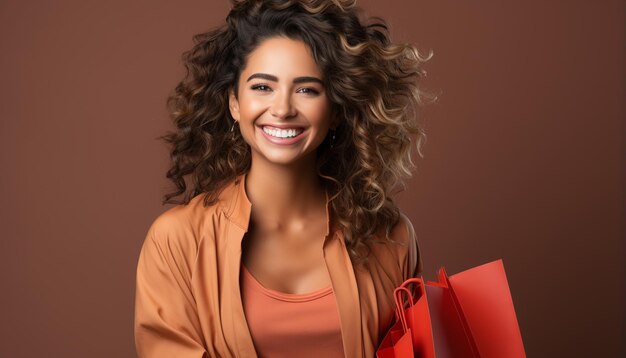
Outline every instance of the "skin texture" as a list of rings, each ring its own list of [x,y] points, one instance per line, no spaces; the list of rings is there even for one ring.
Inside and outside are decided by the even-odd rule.
[[[242,247],[242,262],[262,285],[268,288],[287,293],[306,293],[328,286],[330,282],[322,253],[322,248],[326,226],[326,195],[315,170],[316,151],[327,135],[329,128],[336,128],[336,122],[332,119],[330,103],[324,91],[323,76],[313,58],[309,48],[301,41],[282,37],[274,37],[265,40],[250,54],[240,76],[237,96],[231,89],[229,105],[232,116],[237,121],[244,140],[250,145],[252,156],[251,168],[246,181],[246,192],[252,205],[251,223]],[[262,132],[262,125],[282,125],[287,124],[304,128],[301,140],[289,145],[276,144],[267,139]]]

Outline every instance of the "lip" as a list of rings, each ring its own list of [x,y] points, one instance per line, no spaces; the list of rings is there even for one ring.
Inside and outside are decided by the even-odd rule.
[[[309,130],[305,129],[299,134],[295,137],[289,138],[282,138],[274,137],[268,134],[264,131],[262,127],[266,125],[257,126],[257,130],[269,141],[275,144],[282,145],[290,145],[298,142],[303,139],[305,134]],[[302,128],[304,127],[292,126],[283,126],[279,128]],[[267,124],[267,126],[271,126],[274,127],[274,125]],[[280,126],[276,126],[277,128]]]
[[[302,125],[292,124],[276,124],[266,123],[268,124],[263,124],[259,126],[262,127],[266,126],[284,129],[289,129],[296,128],[303,129],[306,127]]]

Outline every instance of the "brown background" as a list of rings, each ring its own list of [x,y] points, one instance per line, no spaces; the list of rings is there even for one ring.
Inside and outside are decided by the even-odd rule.
[[[369,14],[386,17],[396,40],[415,42],[424,51],[433,48],[435,55],[427,65],[429,89],[441,92],[440,101],[424,111],[428,140],[417,173],[398,203],[415,224],[424,258],[425,276],[430,279],[441,264],[453,273],[503,257],[528,357],[623,357],[625,281],[624,256],[625,219],[625,144],[624,1],[427,1],[359,1]],[[143,238],[152,220],[167,207],[160,206],[160,197],[169,186],[164,176],[168,163],[167,150],[155,138],[170,126],[163,102],[183,73],[179,55],[191,45],[191,35],[219,24],[227,14],[227,1],[17,1],[0,1],[0,83],[1,233],[0,357],[134,357],[132,333],[135,265]]]

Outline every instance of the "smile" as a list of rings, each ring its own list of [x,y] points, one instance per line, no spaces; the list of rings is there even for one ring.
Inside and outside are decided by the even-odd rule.
[[[292,128],[284,129],[276,128],[269,126],[265,126],[262,128],[265,133],[273,137],[280,138],[293,138],[297,136],[303,132],[304,131],[300,128]]]
[[[264,126],[260,127],[257,127],[260,133],[270,142],[274,144],[281,145],[291,145],[301,141],[305,137],[304,133],[308,132],[303,128],[278,128],[270,126]]]

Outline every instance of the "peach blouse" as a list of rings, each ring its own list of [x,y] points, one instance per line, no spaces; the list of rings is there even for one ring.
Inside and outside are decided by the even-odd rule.
[[[312,292],[301,294],[290,294],[266,288],[242,265],[242,272],[241,285],[243,306],[246,318],[258,357],[323,357],[327,358],[344,357],[340,321],[332,285]]]

